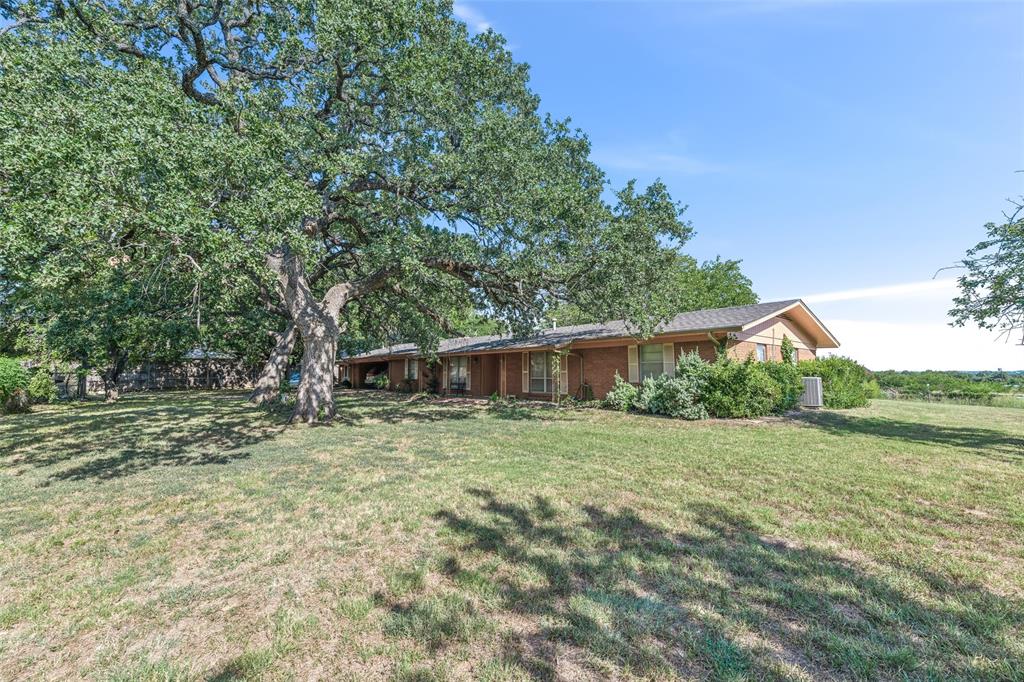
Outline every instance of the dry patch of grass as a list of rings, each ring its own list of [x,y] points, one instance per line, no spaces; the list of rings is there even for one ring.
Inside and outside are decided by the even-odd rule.
[[[340,422],[328,428],[285,427],[280,416],[247,407],[236,393],[134,395],[116,404],[63,406],[0,419],[0,678],[205,679],[872,679],[1023,679],[1024,667],[1024,427],[1017,410],[879,401],[869,408],[745,424],[691,423],[589,410],[570,411],[342,392]]]

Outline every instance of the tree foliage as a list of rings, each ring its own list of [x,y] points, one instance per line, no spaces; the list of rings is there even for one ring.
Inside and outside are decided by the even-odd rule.
[[[658,283],[665,289],[648,293],[660,299],[668,317],[682,312],[754,304],[759,300],[753,290],[752,281],[742,272],[739,260],[724,260],[719,257],[700,263],[691,256],[676,252],[671,260],[666,277]],[[568,303],[554,306],[546,314],[547,322],[559,325],[573,325],[607,321],[614,318],[597,315],[574,304]]]
[[[996,330],[1007,337],[1015,333],[1021,333],[1021,344],[1024,345],[1024,196],[1013,203],[1014,209],[1005,215],[1005,223],[987,223],[985,229],[988,237],[968,250],[966,256],[960,264],[966,271],[958,280],[960,294],[954,300],[954,306],[950,312],[955,326],[963,326],[970,321],[985,329]]]
[[[215,226],[232,171],[221,165],[218,151],[229,145],[238,164],[244,160],[235,138],[208,126],[203,111],[185,98],[160,66],[142,63],[135,69],[116,69],[72,35],[55,41],[50,35],[6,35],[0,45],[0,173],[0,267],[6,289],[0,307],[6,323],[23,331],[21,345],[98,370],[113,384],[124,365],[145,360],[173,360],[211,334],[203,333],[215,322],[217,339],[233,338],[217,315],[240,289],[226,274],[244,257],[243,249],[228,248]],[[243,317],[254,306],[239,305]]]
[[[58,241],[70,248],[80,240],[75,224],[94,220],[112,237],[103,208],[107,195],[124,198],[114,212],[133,214],[133,243],[143,244],[150,262],[190,256],[203,278],[214,277],[226,327],[232,327],[233,292],[245,290],[266,309],[293,321],[301,335],[304,371],[295,414],[311,421],[334,413],[330,389],[335,351],[353,328],[365,340],[399,334],[428,347],[454,327],[469,305],[516,331],[530,330],[554,302],[570,302],[597,319],[627,318],[646,331],[671,311],[669,278],[676,248],[691,235],[679,206],[660,182],[642,189],[629,182],[609,205],[602,200],[608,181],[589,159],[589,142],[581,132],[543,114],[527,82],[528,67],[513,60],[501,36],[491,31],[471,37],[445,1],[344,0],[313,6],[306,3],[209,0],[181,3],[159,0],[26,3],[4,0],[0,9],[33,46],[25,60],[73,44],[102,88],[84,87],[85,105],[68,99],[60,109],[78,117],[81,108],[111,108],[106,126],[96,117],[95,137],[73,133],[69,150],[84,144],[118,185],[84,182],[78,209]],[[137,152],[123,172],[95,141],[112,134],[118,143],[134,133]],[[49,167],[56,176],[73,160],[61,152]],[[18,194],[29,181],[23,172],[9,186]],[[107,87],[124,90],[108,100],[97,94]],[[150,179],[145,187],[134,186],[136,175]],[[49,199],[40,193],[40,210],[46,212]],[[261,254],[266,267],[253,264],[253,254]],[[150,173],[154,164],[174,172]],[[13,142],[19,149],[40,139]],[[118,237],[129,228],[118,219]]]

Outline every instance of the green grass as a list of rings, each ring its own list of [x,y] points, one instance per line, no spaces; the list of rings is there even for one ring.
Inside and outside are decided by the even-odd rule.
[[[330,427],[286,427],[279,416],[249,407],[234,392],[130,396],[115,404],[62,405],[0,418],[0,680],[29,677],[152,680],[203,679],[719,679],[1024,679],[1024,421],[1019,410],[878,400],[869,408],[749,422],[692,423],[598,411],[434,403],[400,396],[342,392],[339,421]]]

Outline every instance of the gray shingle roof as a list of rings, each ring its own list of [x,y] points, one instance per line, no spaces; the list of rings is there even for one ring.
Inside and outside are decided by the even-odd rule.
[[[445,339],[440,342],[436,351],[438,355],[465,353],[522,350],[533,348],[561,347],[574,342],[629,337],[633,335],[631,327],[623,320],[609,322],[561,327],[539,331],[528,336],[494,335]],[[655,334],[738,330],[752,323],[781,312],[800,302],[798,298],[750,305],[686,312],[680,314],[656,327]],[[363,359],[388,356],[411,357],[419,354],[418,347],[410,342],[380,348],[355,356],[349,359]]]

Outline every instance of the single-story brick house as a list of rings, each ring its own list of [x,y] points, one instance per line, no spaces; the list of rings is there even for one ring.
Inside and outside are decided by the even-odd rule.
[[[432,361],[413,344],[397,344],[340,360],[339,380],[348,379],[355,388],[366,385],[367,377],[388,374],[391,388],[418,391],[433,385],[443,393],[483,397],[494,394],[532,399],[553,399],[557,390],[562,395],[603,398],[613,385],[615,374],[636,384],[646,376],[672,372],[679,354],[696,350],[707,361],[713,361],[720,346],[735,359],[781,360],[781,345],[784,335],[793,343],[801,360],[815,357],[819,348],[838,348],[839,342],[800,299],[682,313],[657,327],[653,337],[642,340],[631,335],[629,326],[622,321],[550,328],[522,338],[505,335],[454,338],[441,341]]]

